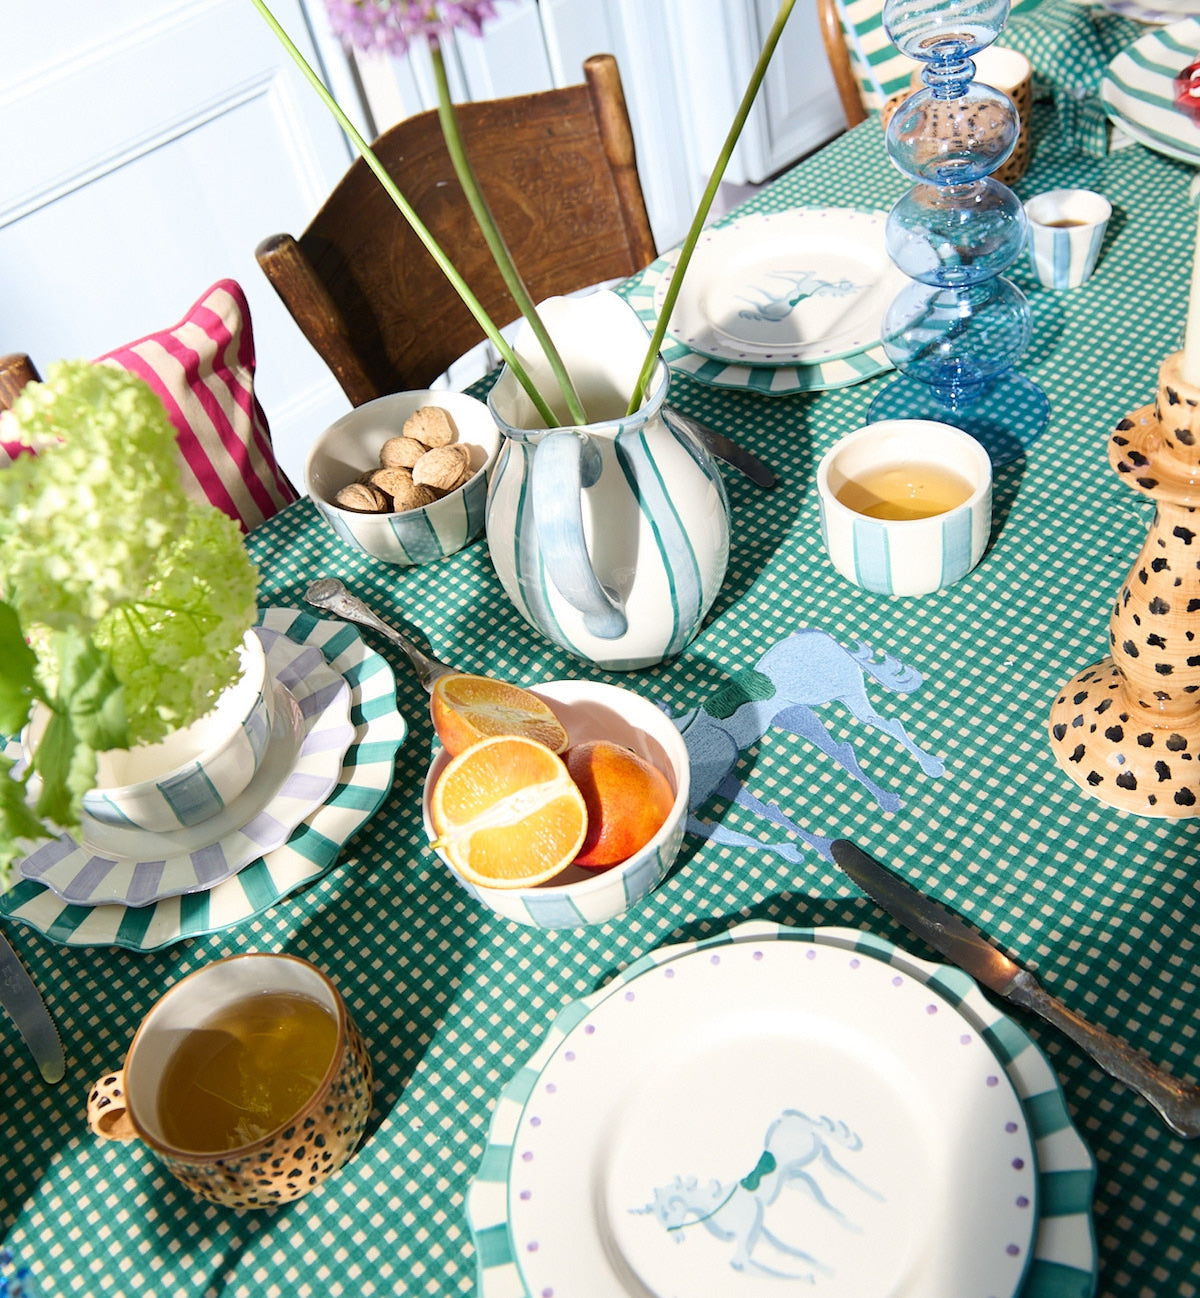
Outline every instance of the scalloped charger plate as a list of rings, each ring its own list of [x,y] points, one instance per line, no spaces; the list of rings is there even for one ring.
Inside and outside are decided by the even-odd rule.
[[[298,824],[286,841],[211,889],[169,898],[141,908],[110,904],[89,907],[66,903],[47,887],[24,879],[0,897],[0,914],[30,926],[56,942],[73,946],[114,946],[146,951],[233,926],[264,912],[283,898],[320,878],[334,865],[343,843],[374,813],[391,788],[396,753],[407,735],[407,725],[396,707],[395,676],[385,659],[367,646],[353,626],[298,610],[277,608],[260,611],[259,622],[267,649],[280,635],[310,649],[349,684],[353,738],[344,756],[335,786],[322,803]]]
[[[479,1293],[485,1298],[571,1291],[581,1295],[778,1294],[784,1279],[829,1298],[891,1294],[1040,1298],[1085,1297],[1095,1290],[1096,1252],[1090,1217],[1095,1165],[1070,1123],[1056,1077],[1029,1037],[985,1000],[965,973],[909,956],[880,938],[846,929],[801,930],[751,922],[721,937],[652,952],[595,994],[561,1009],[536,1054],[503,1091],[466,1207],[479,1258]]]

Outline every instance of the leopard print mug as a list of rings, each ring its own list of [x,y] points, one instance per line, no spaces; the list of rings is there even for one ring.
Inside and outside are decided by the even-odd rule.
[[[372,1067],[368,1053],[340,995],[326,975],[306,961],[289,955],[250,953],[215,961],[176,983],[151,1009],[134,1035],[123,1068],[98,1079],[88,1096],[88,1127],[103,1140],[141,1140],[183,1184],[208,1201],[232,1208],[267,1208],[290,1202],[308,1193],[346,1162],[363,1133],[372,1102]],[[234,1149],[201,1153],[175,1147],[165,1135],[160,1114],[161,1089],[168,1064],[184,1034],[195,1031],[226,1006],[261,992],[288,992],[316,1000],[337,1022],[333,1057],[315,1091],[285,1123],[260,1138]]]

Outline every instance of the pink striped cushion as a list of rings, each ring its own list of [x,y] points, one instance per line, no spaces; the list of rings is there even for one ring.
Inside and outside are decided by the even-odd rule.
[[[98,357],[98,362],[119,365],[142,377],[160,397],[177,432],[185,490],[195,499],[208,501],[239,522],[247,532],[299,497],[297,492],[276,461],[266,417],[254,394],[255,357],[249,308],[240,284],[225,278],[208,289],[178,324]]]

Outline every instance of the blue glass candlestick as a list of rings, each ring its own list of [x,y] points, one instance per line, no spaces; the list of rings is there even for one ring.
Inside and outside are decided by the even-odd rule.
[[[1012,369],[1030,343],[1031,311],[1021,291],[1002,275],[1024,251],[1027,221],[1019,198],[991,175],[1011,156],[1020,128],[1015,106],[1004,93],[975,81],[972,56],[995,40],[1008,17],[1009,0],[887,0],[882,16],[889,37],[903,53],[924,63],[922,88],[903,102],[887,124],[886,146],[893,163],[916,183],[889,213],[886,235],[889,256],[913,282],[899,293],[885,314],[881,342],[900,374],[871,404],[870,418],[926,418],[954,424],[978,437],[997,464],[1018,457],[1045,429],[1050,408],[1042,390]]]

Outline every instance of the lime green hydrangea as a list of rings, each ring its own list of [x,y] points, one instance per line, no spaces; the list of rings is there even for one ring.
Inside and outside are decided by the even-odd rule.
[[[16,608],[24,621],[58,628],[94,626],[112,607],[138,597],[145,587],[166,539],[182,530],[189,503],[181,487],[173,428],[160,401],[143,381],[123,369],[77,361],[51,365],[46,382],[27,385],[5,421],[5,436],[35,449],[35,456],[21,456],[0,477],[0,595]]]
[[[245,552],[239,529],[232,519],[210,507],[190,506],[184,531],[159,551],[157,564],[139,598],[113,608],[96,629],[95,640],[107,653],[116,676],[123,683],[131,736],[149,742],[207,712],[238,669],[238,649],[245,631],[254,622],[257,573]]]
[[[15,735],[36,701],[50,708],[56,741],[33,755],[43,788],[33,808],[24,795],[31,770],[19,774],[0,760],[0,879],[35,825],[74,828],[79,822],[81,799],[95,773],[96,750],[154,740],[202,715],[238,673],[238,647],[254,619],[258,577],[236,523],[209,505],[192,502],[182,488],[174,430],[160,401],[141,379],[119,368],[78,361],[51,365],[46,383],[29,384],[0,423],[0,434],[33,449],[0,472],[0,654],[7,664],[0,688],[0,729]]]

